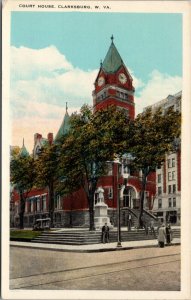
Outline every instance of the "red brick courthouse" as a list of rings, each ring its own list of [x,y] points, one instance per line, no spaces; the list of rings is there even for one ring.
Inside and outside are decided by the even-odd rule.
[[[109,105],[113,105],[126,110],[130,119],[134,119],[135,113],[134,93],[133,80],[118,51],[113,41],[113,37],[111,37],[111,44],[103,62],[101,63],[99,72],[95,80],[95,88],[93,92],[93,104],[94,112]],[[108,207],[108,214],[111,223],[116,227],[117,219],[117,195],[120,184],[121,222],[121,226],[127,226],[127,214],[131,213],[135,223],[135,215],[139,208],[140,195],[142,178],[141,172],[134,174],[130,173],[130,170],[127,165],[131,158],[128,156],[124,156],[120,165],[115,162],[108,162],[108,174],[100,178],[97,187],[102,187],[104,190],[104,200]],[[55,222],[55,226],[62,227],[79,226],[84,227],[89,226],[89,211],[86,196],[82,189],[67,197],[56,196],[55,201],[55,210],[54,214]],[[156,201],[161,205],[162,194],[166,193],[164,199],[170,199],[167,194],[168,189],[166,176],[163,171],[163,176],[161,179],[158,171],[152,173],[148,176],[144,204],[145,214],[149,215],[155,206],[155,214],[161,217],[166,217],[166,209],[162,210]],[[49,198],[48,191],[45,187],[43,190],[33,190],[29,195],[26,204],[24,220],[25,227],[32,225],[35,219],[48,216],[48,204]],[[19,218],[19,197],[14,190],[11,194],[11,226],[18,224]],[[172,181],[172,188],[171,199],[176,198],[176,193],[180,191],[180,185],[175,183],[180,181],[180,153],[172,157],[176,160],[172,161],[177,166],[172,170],[176,171],[176,182]],[[33,154],[35,158],[39,150],[47,140],[54,143],[53,135],[49,133],[46,140],[41,134],[36,133],[34,137],[34,147]],[[69,116],[66,108],[66,112],[63,121],[55,139],[66,132],[68,129]],[[172,207],[166,207],[171,211],[175,211],[177,216],[176,223],[180,223],[180,208],[174,207],[172,199]],[[163,181],[164,190],[158,189],[160,185],[159,179]],[[23,143],[22,151],[27,151]],[[95,194],[95,204],[97,200],[97,191]],[[177,186],[173,191],[173,184]]]

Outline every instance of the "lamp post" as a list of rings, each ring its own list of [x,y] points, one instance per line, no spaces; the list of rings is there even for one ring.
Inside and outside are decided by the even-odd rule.
[[[117,167],[117,177],[116,175],[117,181],[116,183],[117,187],[117,248],[122,247],[121,240],[121,223],[120,225],[121,217],[121,213],[120,208],[121,210],[120,203],[119,191],[120,189],[118,183],[119,167],[120,162],[117,161],[116,163]]]
[[[122,164],[118,161],[116,161],[117,167],[117,177],[116,175],[117,181],[117,235],[118,239],[117,243],[117,247],[122,247],[121,240],[121,210],[120,201],[119,192],[121,188],[121,185],[119,188],[118,181],[119,169],[119,165],[121,165]],[[126,165],[126,166],[130,165],[134,158],[133,157],[130,153],[128,153],[124,155],[124,158],[127,160]],[[127,183],[127,178],[128,177],[124,178],[124,183],[123,183],[126,187]],[[131,200],[131,194],[130,196],[130,202]]]

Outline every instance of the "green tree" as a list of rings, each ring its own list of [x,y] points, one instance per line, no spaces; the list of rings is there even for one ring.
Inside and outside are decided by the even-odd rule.
[[[82,187],[86,193],[89,207],[90,226],[90,230],[94,230],[94,195],[97,185],[98,179],[107,171],[107,161],[112,161],[118,153],[122,152],[125,144],[124,140],[127,135],[128,123],[128,117],[124,110],[120,110],[113,106],[107,108],[93,113],[90,107],[84,104],[79,114],[74,114],[71,118],[71,128],[68,136],[63,143],[60,160],[60,169],[65,179],[63,183],[64,187],[69,186],[76,190]]]
[[[11,179],[10,177],[11,184],[13,184],[17,190],[20,196],[19,217],[19,225],[20,229],[24,229],[24,223],[23,221],[25,209],[25,205],[26,199],[32,188],[33,187],[36,175],[35,174],[34,164],[34,160],[31,156],[27,155],[26,156],[18,155],[14,155],[11,160],[10,165],[10,173]]]
[[[131,137],[126,148],[133,156],[132,168],[142,171],[142,186],[140,202],[140,210],[139,221],[140,227],[142,224],[141,219],[143,211],[144,197],[147,182],[147,178],[150,172],[153,171],[163,163],[165,159],[165,155],[170,152],[175,150],[173,148],[173,143],[175,139],[179,138],[180,134],[181,125],[181,120],[180,113],[175,111],[171,108],[165,111],[159,108],[154,114],[151,109],[147,109],[144,113],[138,115],[136,119],[130,123],[130,130],[131,132],[130,137]]]
[[[57,144],[46,144],[41,150],[39,155],[37,159],[35,159],[36,181],[36,185],[39,187],[48,187],[49,203],[49,213],[51,220],[51,227],[54,227],[54,219],[53,221],[54,212],[55,204],[54,206],[55,194],[55,188],[57,184],[59,179],[58,175],[59,155],[59,148]]]

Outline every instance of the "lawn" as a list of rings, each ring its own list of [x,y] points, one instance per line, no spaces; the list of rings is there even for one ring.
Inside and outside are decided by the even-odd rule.
[[[23,230],[11,230],[10,233],[10,239],[26,239],[30,240],[40,235],[41,233],[41,231],[24,230]]]

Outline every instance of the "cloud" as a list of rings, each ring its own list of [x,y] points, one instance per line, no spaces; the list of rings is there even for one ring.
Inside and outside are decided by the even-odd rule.
[[[31,49],[24,47],[17,48],[11,46],[11,96],[10,100],[12,127],[12,139],[11,144],[20,146],[24,136],[26,146],[31,153],[33,146],[33,137],[36,132],[41,133],[45,138],[49,132],[56,134],[62,122],[65,112],[65,103],[68,102],[69,112],[78,111],[84,103],[92,105],[92,92],[94,88],[94,82],[99,70],[83,70],[75,67],[67,59],[64,54],[60,53],[57,48],[52,46],[42,49]],[[142,112],[143,107],[152,104],[165,98],[170,94],[176,93],[181,90],[182,80],[179,76],[173,77],[167,74],[163,74],[155,69],[149,76],[149,80],[145,84],[141,79],[134,76],[133,70],[129,70],[133,77],[133,84],[137,92],[135,97],[136,109],[136,113]]]
[[[11,46],[11,76],[10,109],[12,125],[12,136],[11,145],[21,145],[24,136],[27,149],[31,152],[33,148],[33,137],[36,132],[41,133],[45,138],[48,132],[53,132],[55,136],[62,122],[65,112],[65,103],[68,102],[68,110],[69,114],[80,109],[84,103],[92,104],[92,98],[91,93],[94,88],[93,84],[97,75],[98,70],[89,70],[85,71],[74,67],[67,59],[64,55],[60,53],[56,47],[52,46],[46,48],[37,50],[24,47],[17,48]]]
[[[11,112],[12,118],[17,118],[31,116],[31,115],[44,116],[42,105],[38,107],[38,103],[48,103],[60,107],[65,106],[65,102],[68,101],[68,106],[72,108],[77,107],[81,107],[83,103],[92,103],[92,98],[91,93],[94,87],[93,84],[97,74],[98,70],[91,70],[85,71],[75,67],[66,59],[65,55],[61,54],[54,46],[51,46],[46,48],[38,50],[21,47],[19,48],[13,47],[11,49]],[[53,118],[53,114],[47,113],[47,118]],[[35,111],[33,109],[35,105]]]
[[[169,76],[171,75],[161,73],[157,70],[154,70],[150,73],[148,82],[147,82],[135,97],[135,101],[136,113],[137,114],[142,112],[144,107],[151,105],[161,100],[166,98],[168,95],[172,95],[177,93],[178,92],[182,89],[182,78],[178,76]]]
[[[136,89],[139,89],[145,86],[145,85],[141,78],[137,78],[134,74],[134,71],[129,68],[128,69],[128,70],[133,79],[133,85],[136,91]]]
[[[65,114],[65,108],[61,108],[57,106],[43,103],[39,105],[40,104],[34,103],[28,103],[28,106],[34,111],[34,115],[22,117],[16,119],[12,119],[11,129],[11,145],[17,145],[21,147],[23,138],[24,138],[26,148],[31,154],[34,146],[34,134],[37,133],[43,134],[41,135],[46,138],[49,132],[53,133],[54,137],[55,137],[60,127]],[[77,111],[79,107],[75,107],[77,108],[68,109],[69,115]],[[52,113],[52,118],[46,117]],[[41,110],[42,112],[39,116],[38,112]]]
[[[61,72],[74,69],[71,63],[67,61],[66,57],[58,51],[56,47],[51,45],[51,46],[41,49],[33,49],[22,47],[17,48],[13,46],[11,48],[11,76],[13,80],[24,80],[35,79],[39,77],[46,76],[54,77]]]

